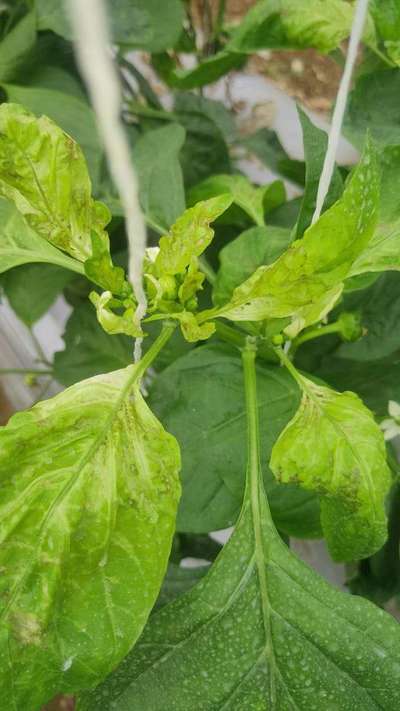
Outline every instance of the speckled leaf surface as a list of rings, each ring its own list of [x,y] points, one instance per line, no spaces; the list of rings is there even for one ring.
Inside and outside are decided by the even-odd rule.
[[[295,416],[281,434],[273,449],[270,464],[272,470],[280,481],[288,483],[297,483],[309,490],[317,491],[321,496],[321,522],[330,551],[334,559],[348,561],[367,557],[381,548],[387,537],[387,523],[385,511],[385,498],[391,485],[391,475],[386,460],[386,453],[383,435],[370,412],[356,394],[350,392],[338,393],[326,387],[316,385],[300,375],[303,392],[301,404]]]
[[[157,596],[166,569],[174,527],[179,490],[179,448],[174,438],[165,432],[142,398],[135,382],[135,366],[86,380],[25,412],[16,414],[0,432],[0,477],[1,485],[0,526],[1,605],[0,610],[0,698],[4,709],[36,711],[54,694],[93,687],[125,656],[140,633]]]
[[[335,590],[290,552],[274,530],[262,484],[255,424],[250,427],[250,441],[247,485],[242,512],[234,533],[208,574],[191,591],[153,615],[137,645],[114,673],[95,691],[82,697],[78,705],[79,711],[189,711],[318,711],[397,711],[400,703],[400,630],[397,622],[384,612],[366,601]]]
[[[342,281],[348,274],[355,260],[366,248],[373,235],[376,224],[379,195],[379,176],[374,148],[368,142],[363,156],[347,185],[341,199],[322,215],[319,220],[306,231],[303,239],[295,241],[291,246],[274,264],[259,267],[251,277],[235,289],[230,302],[211,315],[223,316],[232,320],[258,320],[291,317],[295,331],[319,320],[330,310],[341,293]],[[205,311],[204,318],[209,315]]]

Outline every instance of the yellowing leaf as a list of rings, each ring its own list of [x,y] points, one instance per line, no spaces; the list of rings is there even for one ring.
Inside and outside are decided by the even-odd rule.
[[[168,235],[161,237],[159,245],[160,250],[156,258],[155,265],[158,275],[174,275],[183,272],[188,265],[192,262],[193,258],[199,256],[207,247],[211,243],[214,233],[209,224],[218,218],[232,203],[233,199],[231,195],[224,194],[217,197],[199,203],[185,211],[172,227]]]
[[[340,200],[322,215],[319,220],[306,231],[303,239],[295,241],[273,264],[259,267],[252,276],[235,289],[230,302],[221,308],[202,313],[202,320],[217,316],[223,316],[232,320],[258,320],[290,317],[298,324],[293,329],[296,333],[300,328],[320,320],[334,304],[341,292],[343,279],[348,275],[355,260],[366,248],[373,234],[376,224],[379,193],[378,171],[375,152],[368,141],[362,158],[348,183]]]
[[[2,708],[35,711],[56,694],[95,686],[127,653],[141,632],[158,593],[167,566],[180,490],[178,475],[180,456],[176,440],[165,431],[146,405],[138,388],[136,366],[89,379],[71,387],[55,397],[13,417],[7,426],[0,429],[0,479],[2,492],[0,507],[0,656],[2,672],[0,676],[0,696]]]
[[[29,224],[39,235],[54,245],[67,252],[80,261],[84,261],[91,256],[91,246],[90,233],[92,229],[101,233],[110,218],[109,211],[103,204],[94,202],[91,196],[91,186],[85,160],[79,146],[49,119],[44,116],[38,118],[19,105],[7,103],[0,106],[0,194],[14,202]]]
[[[350,392],[338,393],[326,387],[319,386],[298,374],[297,379],[304,392],[299,410],[283,431],[273,448],[270,465],[279,482],[297,484],[307,489],[315,491],[321,496],[321,523],[332,556],[337,560],[349,561],[366,557],[377,551],[384,543],[387,537],[387,527],[385,509],[385,498],[391,485],[391,476],[386,460],[386,453],[383,435],[370,412],[356,395]]]

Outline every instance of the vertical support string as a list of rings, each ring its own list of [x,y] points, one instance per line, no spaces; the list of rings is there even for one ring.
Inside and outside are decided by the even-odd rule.
[[[335,165],[335,163],[348,96],[350,89],[351,80],[367,15],[368,7],[368,0],[357,0],[345,65],[338,92],[330,129],[327,150],[319,183],[315,209],[312,220],[312,225],[319,219],[330,185]]]
[[[125,216],[129,251],[129,277],[138,304],[135,315],[139,323],[146,312],[147,306],[142,277],[142,267],[146,244],[146,230],[144,218],[140,207],[138,182],[136,174],[130,158],[130,147],[120,117],[122,101],[119,79],[113,63],[111,52],[111,39],[108,29],[107,15],[103,0],[66,0],[74,33],[74,43],[77,60],[87,87],[97,119],[99,131],[102,138],[110,170],[120,197]],[[142,339],[135,339],[134,360],[140,360]]]

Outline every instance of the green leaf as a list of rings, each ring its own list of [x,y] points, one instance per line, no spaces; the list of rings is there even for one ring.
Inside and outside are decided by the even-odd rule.
[[[0,273],[5,272],[13,267],[31,262],[55,264],[83,275],[83,268],[80,262],[68,256],[54,247],[36,233],[27,223],[12,203],[0,197]]]
[[[216,305],[220,305],[229,301],[235,288],[251,275],[260,265],[273,263],[287,248],[291,242],[290,230],[277,227],[254,227],[245,231],[221,249],[219,255],[220,265],[213,291],[213,300]]]
[[[386,463],[386,453],[383,435],[371,413],[353,392],[338,393],[326,387],[317,385],[294,371],[295,376],[302,389],[302,400],[297,413],[282,432],[272,451],[270,466],[277,479],[284,483],[296,483],[308,490],[319,492],[321,499],[321,523],[332,557],[340,561],[349,561],[367,557],[381,548],[387,537],[387,528],[385,510],[385,499],[391,484],[390,471]]]
[[[113,38],[115,43],[124,45],[130,48],[142,49],[151,52],[158,52],[164,49],[173,47],[178,40],[181,32],[184,15],[183,6],[180,0],[164,0],[160,5],[159,0],[107,0]],[[72,31],[63,4],[56,0],[36,0],[38,26],[40,30],[51,30],[70,40],[73,39]]]
[[[346,295],[344,301],[344,308],[351,311],[358,311],[361,317],[361,321],[364,331],[363,337],[354,343],[343,343],[335,353],[341,357],[363,361],[370,361],[380,359],[388,356],[400,348],[400,336],[398,326],[400,315],[400,275],[396,273],[388,273],[383,275],[369,288]]]
[[[103,156],[103,150],[99,137],[94,113],[83,96],[69,93],[77,86],[71,83],[72,77],[62,70],[53,67],[52,72],[43,71],[41,76],[36,77],[37,84],[29,86],[22,86],[8,83],[3,85],[9,102],[20,104],[34,114],[47,116],[78,143],[82,150],[87,162],[92,182],[97,190],[99,184],[101,167]],[[43,86],[42,82],[53,84],[54,86]]]
[[[190,90],[210,84],[216,81],[220,78],[234,69],[239,69],[243,64],[246,58],[238,53],[230,53],[223,50],[216,54],[203,60],[195,68],[187,70],[178,68],[172,58],[167,54],[158,54],[152,56],[152,64],[154,68],[167,85],[175,89],[182,90]]]
[[[36,41],[36,21],[35,14],[33,11],[28,13],[23,17],[19,21],[3,39],[0,43],[0,81],[4,82],[13,79],[31,51]]]
[[[168,235],[161,237],[159,244],[160,249],[155,262],[157,272],[160,276],[177,274],[182,273],[195,257],[200,256],[213,239],[214,233],[209,224],[214,221],[232,204],[233,198],[228,194],[223,194],[209,200],[199,202],[193,207],[185,211],[172,227]]]
[[[352,275],[364,274],[370,272],[379,272],[387,270],[400,270],[400,150],[400,146],[388,146],[380,151],[381,173],[381,193],[379,223],[375,233],[368,247],[356,261],[351,270]]]
[[[247,177],[239,174],[231,175],[225,175],[221,174],[212,176],[196,186],[189,193],[188,200],[191,205],[195,204],[201,200],[205,200],[217,195],[230,194],[234,203],[239,207],[252,219],[255,224],[260,226],[265,224],[264,217],[265,208],[264,203],[268,199],[268,195],[273,187],[279,186],[277,197],[276,195],[272,206],[276,207],[284,202],[286,197],[285,189],[282,183],[278,181],[275,183],[260,187],[253,186]]]
[[[231,134],[230,124],[226,120],[226,112],[221,111],[220,104],[191,94],[179,94],[176,99],[174,110],[186,131],[186,140],[181,152],[181,162],[186,188],[190,187],[213,174],[230,172],[231,166],[227,142]],[[228,128],[229,134],[225,134]]]
[[[85,261],[84,266],[85,274],[95,283],[104,288],[109,289],[112,293],[124,296],[129,295],[132,291],[131,285],[126,281],[124,269],[113,265],[112,259],[110,253],[110,247],[108,235],[104,232],[101,235],[92,229],[91,236],[92,255]]]
[[[55,354],[53,368],[54,376],[58,382],[66,386],[76,383],[83,379],[122,368],[128,365],[132,362],[133,347],[131,338],[123,335],[116,335],[111,338],[98,323],[93,307],[89,303],[85,302],[75,308],[67,323],[64,335],[65,348]]]
[[[394,400],[400,402],[400,352],[397,351],[389,357],[370,362],[327,356],[319,364],[314,374],[340,391],[345,391],[351,389],[357,393],[376,416],[387,417],[388,400]]]
[[[183,567],[174,563],[170,563],[159,594],[155,607],[155,609],[162,607],[176,598],[189,590],[205,576],[209,569],[209,565],[201,565],[197,567]]]
[[[185,140],[185,129],[176,123],[171,125],[147,132],[136,142],[133,152],[133,158],[137,170],[140,189],[140,199],[142,207],[147,217],[163,230],[168,230],[170,227],[185,210],[185,196],[182,172],[179,161],[179,155]]]
[[[55,397],[13,417],[0,432],[2,493],[1,510],[1,555],[2,577],[0,655],[2,659],[1,698],[5,707],[35,711],[56,694],[94,686],[124,657],[142,630],[159,590],[165,572],[172,539],[179,489],[179,448],[173,437],[165,432],[144,401],[138,388],[138,369],[132,367],[81,382]]]
[[[300,238],[311,224],[316,205],[316,200],[318,191],[319,181],[321,175],[328,144],[328,137],[326,133],[315,126],[304,112],[298,106],[298,112],[302,128],[306,167],[305,189],[296,228],[296,237]],[[343,191],[343,183],[341,175],[336,166],[334,172],[329,189],[324,205],[324,209],[331,207],[340,197]]]
[[[30,263],[20,266],[5,273],[0,281],[10,304],[17,315],[26,325],[31,326],[43,316],[73,277],[70,271],[55,265]]]
[[[307,230],[303,238],[294,242],[284,254],[272,265],[262,266],[246,281],[236,288],[230,302],[218,309],[204,312],[202,318],[221,316],[234,320],[259,320],[292,317],[292,322],[287,332],[292,338],[304,327],[320,320],[327,314],[339,297],[343,287],[342,281],[348,274],[355,260],[366,248],[376,227],[379,193],[378,171],[375,152],[368,142],[363,156],[347,185],[340,200],[322,215],[318,221]]]
[[[247,387],[249,434],[247,485],[241,515],[232,536],[208,573],[193,589],[152,616],[136,646],[119,667],[97,690],[82,696],[78,705],[79,711],[126,711],[163,711],[170,708],[179,711],[195,708],[237,711],[244,709],[317,710],[350,709],[357,711],[385,709],[395,711],[400,701],[399,645],[400,637],[398,623],[386,613],[366,601],[335,590],[293,554],[280,539],[271,520],[260,472],[254,373],[247,375],[253,389]]]
[[[43,116],[39,119],[21,106],[14,104],[3,104],[0,108],[0,194],[13,201],[30,226],[44,239],[67,252],[80,261],[84,261],[91,256],[91,229],[104,235],[104,228],[110,218],[108,210],[103,204],[94,202],[91,196],[91,185],[84,158],[77,144],[49,119]]]
[[[244,490],[245,450],[246,438],[242,372],[239,354],[225,345],[197,347],[164,370],[153,383],[149,395],[149,404],[168,430],[176,436],[181,446],[183,463],[182,472],[183,493],[178,518],[178,529],[182,531],[206,532],[224,528],[234,523],[239,513]],[[260,416],[267,418],[268,424],[261,432],[262,439],[264,479],[268,490],[273,517],[278,528],[288,534],[300,538],[321,537],[317,497],[294,486],[281,486],[276,482],[267,465],[272,447],[281,430],[294,414],[299,403],[299,389],[283,369],[259,364],[257,369],[260,410]]]
[[[353,90],[350,95],[344,128],[345,134],[357,147],[361,147],[365,139],[366,132],[369,131],[373,139],[382,147],[400,144],[400,127],[398,121],[398,97],[400,89],[400,74],[397,69],[390,69],[366,74],[359,77]]]
[[[351,578],[348,584],[352,593],[366,597],[376,603],[381,605],[400,592],[400,558],[399,554],[400,538],[400,490],[398,482],[393,488],[390,494],[388,504],[388,539],[382,549],[373,556],[360,562],[357,574]]]
[[[325,53],[329,53],[340,45],[350,34],[354,13],[354,7],[345,0],[260,0],[250,10],[234,33],[226,48],[227,50],[251,53],[270,48],[303,49],[311,47]],[[370,42],[374,41],[375,35],[373,23],[369,21],[363,37]]]
[[[268,167],[276,173],[299,185],[303,186],[305,182],[305,166],[302,161],[294,160],[289,157],[282,145],[276,132],[270,129],[265,128],[261,128],[254,134],[240,138],[240,144],[242,145],[252,153]]]

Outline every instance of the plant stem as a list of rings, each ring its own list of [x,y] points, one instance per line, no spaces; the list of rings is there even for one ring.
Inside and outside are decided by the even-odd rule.
[[[300,373],[295,367],[290,359],[283,350],[282,348],[275,348],[275,351],[282,365],[284,365],[299,385],[302,390],[304,389],[304,380]]]
[[[134,370],[134,374],[132,374],[132,382],[137,379],[141,378],[145,372],[150,366],[171,337],[173,332],[175,329],[177,324],[172,321],[164,321],[160,334],[136,365]]]
[[[53,371],[49,369],[48,370],[42,369],[35,369],[13,368],[2,368],[0,371],[0,375],[16,374],[21,375],[36,375],[40,376],[47,375],[53,375]]]
[[[172,112],[168,112],[161,109],[156,109],[145,105],[133,100],[126,101],[128,112],[136,116],[140,116],[162,120],[171,121],[178,120],[177,115]]]
[[[216,328],[216,332],[220,338],[226,342],[236,346],[240,348],[244,348],[246,344],[246,335],[233,328],[225,323],[220,321],[216,321],[215,324]]]
[[[303,343],[320,337],[328,334],[340,332],[341,328],[337,321],[311,330],[299,336],[293,343],[294,349],[296,350]]]
[[[246,492],[245,499],[250,502],[254,536],[254,547],[255,559],[259,581],[265,634],[265,654],[271,670],[269,685],[271,708],[276,708],[276,685],[274,672],[275,664],[274,651],[272,643],[271,614],[266,567],[267,561],[267,555],[265,539],[265,527],[271,528],[271,536],[276,534],[263,484],[261,467],[259,425],[259,415],[257,399],[256,372],[255,364],[256,352],[256,347],[252,338],[248,338],[245,348],[242,352],[242,358],[244,378],[246,402],[247,434],[248,439],[247,452]]]
[[[222,30],[224,19],[226,8],[226,0],[219,0],[218,10],[213,32],[213,40],[217,39]]]

